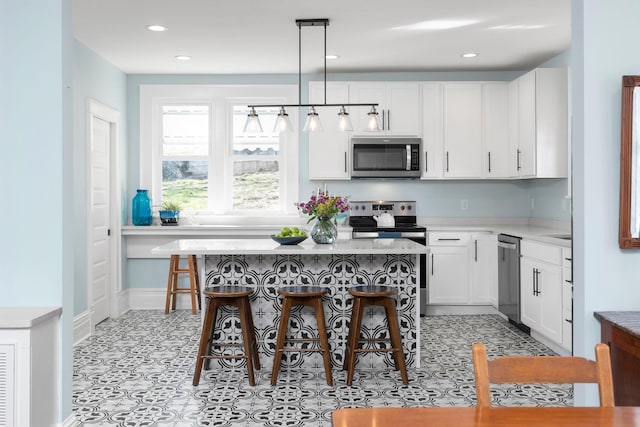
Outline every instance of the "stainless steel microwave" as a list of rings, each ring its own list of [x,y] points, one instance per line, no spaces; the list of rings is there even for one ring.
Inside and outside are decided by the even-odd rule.
[[[355,137],[350,140],[351,162],[351,178],[416,178],[420,177],[421,171],[420,164],[421,138],[395,137],[390,138],[378,137]]]

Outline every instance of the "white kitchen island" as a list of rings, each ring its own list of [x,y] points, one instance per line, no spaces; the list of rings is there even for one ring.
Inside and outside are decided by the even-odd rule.
[[[420,273],[418,257],[427,251],[426,247],[406,239],[384,239],[338,240],[332,244],[315,244],[310,238],[298,245],[280,245],[270,239],[179,239],[152,249],[155,255],[190,254],[202,256],[200,275],[205,286],[232,285],[248,286],[255,289],[251,302],[261,362],[266,369],[271,369],[282,300],[277,294],[280,286],[305,285],[328,287],[329,293],[323,302],[334,368],[341,368],[351,312],[352,298],[348,293],[349,287],[356,285],[383,285],[397,288],[397,308],[407,366],[419,367],[419,305],[418,278]],[[316,336],[316,323],[312,311],[307,308],[296,308],[292,313],[289,331],[293,336]],[[388,337],[383,310],[367,310],[363,325],[363,338]],[[322,360],[319,353],[285,353],[281,368],[314,367],[322,368]],[[222,332],[221,340],[240,340],[238,317],[233,310],[224,310],[216,325]],[[391,353],[364,353],[359,356],[357,368],[381,368],[394,366]],[[245,361],[219,360],[219,364],[226,367],[240,367]]]

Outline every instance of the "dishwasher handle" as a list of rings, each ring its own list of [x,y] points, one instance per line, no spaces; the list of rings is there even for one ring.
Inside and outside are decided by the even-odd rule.
[[[512,250],[516,250],[517,249],[517,245],[516,244],[498,241],[497,246],[503,248]]]

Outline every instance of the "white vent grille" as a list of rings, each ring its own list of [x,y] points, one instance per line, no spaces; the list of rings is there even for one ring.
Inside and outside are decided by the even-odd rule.
[[[14,426],[14,398],[15,394],[14,385],[14,379],[15,365],[14,361],[15,347],[12,345],[6,345],[2,344],[0,347],[0,427],[7,427]]]

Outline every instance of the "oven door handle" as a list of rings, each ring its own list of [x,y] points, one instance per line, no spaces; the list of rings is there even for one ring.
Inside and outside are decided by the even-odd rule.
[[[515,244],[504,242],[498,241],[498,244],[497,242],[498,247],[504,248],[512,250],[516,250],[517,249],[517,245]]]

